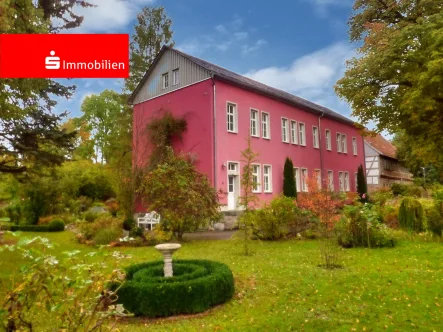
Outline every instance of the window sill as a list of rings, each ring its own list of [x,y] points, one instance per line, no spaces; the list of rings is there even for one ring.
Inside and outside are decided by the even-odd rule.
[[[319,150],[321,148],[317,147],[313,146],[315,147],[312,148]]]
[[[253,134],[249,135],[254,138],[260,138],[260,136],[258,135],[251,135]]]
[[[306,144],[299,144],[299,146],[304,147],[306,147]]]
[[[281,142],[285,144],[290,144],[290,142],[284,141]]]
[[[270,140],[272,138],[268,137],[262,137],[263,139]]]
[[[234,134],[238,134],[238,131],[233,131],[227,130],[228,133]]]

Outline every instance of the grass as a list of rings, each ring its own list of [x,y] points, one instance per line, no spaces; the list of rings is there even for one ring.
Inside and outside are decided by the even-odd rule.
[[[225,241],[196,241],[184,244],[174,257],[182,259],[210,259],[226,263],[234,273],[236,281],[236,294],[233,300],[202,315],[153,320],[131,318],[119,326],[121,331],[135,332],[148,330],[153,331],[309,331],[407,331],[411,330],[434,331],[441,330],[441,318],[443,314],[443,264],[441,257],[442,245],[438,243],[416,242],[401,240],[394,249],[349,249],[343,251],[343,268],[329,271],[318,267],[320,263],[317,241],[251,242],[252,256],[242,256],[242,242],[238,239]],[[35,234],[47,237],[60,245],[60,251],[78,249],[87,252],[94,249],[73,242],[71,232]],[[3,252],[0,261],[0,279],[6,282],[19,267],[20,258],[9,252]],[[161,258],[160,254],[152,247],[118,249],[133,255],[127,265]],[[29,237],[33,233],[21,233]]]

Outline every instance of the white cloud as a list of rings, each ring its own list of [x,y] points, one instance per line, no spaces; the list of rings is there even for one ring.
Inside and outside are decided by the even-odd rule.
[[[248,32],[240,31],[241,32],[236,32],[232,35],[236,38],[235,39],[239,40],[243,40],[248,38],[249,36]]]
[[[252,45],[243,45],[242,48],[242,55],[244,56],[256,51],[262,47],[263,46],[267,44],[267,43],[265,40],[261,39],[257,41]]]
[[[76,33],[81,32],[100,32],[119,31],[128,26],[131,21],[135,19],[138,12],[143,6],[151,4],[155,2],[155,0],[138,0],[134,1],[118,0],[90,0],[89,2],[97,6],[98,7],[89,7],[85,8],[79,7],[75,10],[77,14],[84,16],[84,20],[80,28],[74,29]]]
[[[227,33],[228,31],[226,27],[222,24],[220,24],[216,26],[215,29],[217,32],[222,33]]]
[[[263,83],[294,94],[332,109],[337,110],[346,115],[350,113],[349,107],[334,94],[333,86],[339,78],[343,75],[345,68],[345,61],[355,55],[355,50],[349,45],[342,43],[337,43],[294,60],[291,65],[283,67],[269,67],[251,71],[244,75]]]
[[[346,7],[352,7],[353,1],[355,0],[302,0],[303,2],[308,3],[314,7],[317,14],[323,17],[327,16],[327,12],[329,7],[335,6]]]

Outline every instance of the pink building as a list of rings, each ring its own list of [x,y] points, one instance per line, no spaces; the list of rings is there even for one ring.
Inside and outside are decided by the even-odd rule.
[[[237,197],[241,194],[240,178],[243,166],[241,152],[247,145],[246,139],[251,136],[253,149],[259,153],[258,161],[254,168],[254,175],[258,178],[256,192],[262,201],[267,201],[282,192],[284,163],[287,156],[291,158],[295,169],[297,188],[299,192],[307,191],[306,178],[313,176],[336,191],[355,191],[357,167],[365,161],[363,139],[351,120],[329,109],[277,89],[270,87],[174,49],[164,46],[130,98],[130,102],[134,105],[134,127],[135,163],[143,164],[149,154],[147,142],[136,142],[141,132],[152,118],[167,110],[178,116],[184,116],[188,124],[188,129],[181,142],[175,142],[174,148],[197,155],[197,167],[202,173],[206,174],[216,188],[224,193],[221,198],[224,210],[237,210]]]

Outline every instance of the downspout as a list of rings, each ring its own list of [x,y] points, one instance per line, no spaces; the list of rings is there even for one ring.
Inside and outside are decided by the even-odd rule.
[[[323,182],[324,184],[323,177],[324,172],[323,167],[323,155],[322,151],[323,147],[322,140],[321,119],[324,115],[324,113],[323,113],[319,116],[318,120],[319,140],[320,160],[320,164],[321,170],[320,168],[321,185],[323,188]]]
[[[218,182],[217,184],[217,151],[216,149],[217,145],[216,124],[216,87],[215,82],[214,73],[211,73],[211,77],[213,84],[213,153],[214,153],[213,157],[214,167],[213,165],[214,177],[214,187],[217,191]]]

